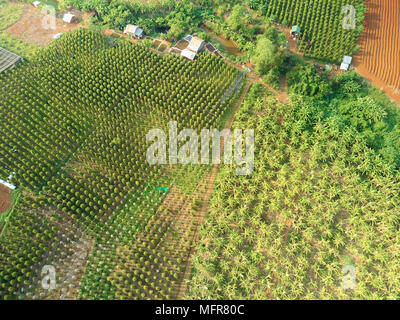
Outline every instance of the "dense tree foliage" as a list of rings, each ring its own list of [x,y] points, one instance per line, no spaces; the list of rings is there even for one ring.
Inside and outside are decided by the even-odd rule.
[[[196,129],[219,127],[226,109],[231,105],[234,94],[224,96],[240,73],[212,54],[201,53],[193,63],[173,54],[163,57],[140,45],[122,42],[111,48],[102,34],[79,28],[54,42],[33,61],[20,64],[15,68],[0,75],[0,94],[3,98],[0,102],[1,127],[0,160],[0,178],[16,185],[23,194],[0,237],[1,258],[0,296],[6,298],[20,296],[37,298],[38,283],[43,265],[67,265],[75,243],[87,238],[104,251],[117,252],[112,248],[133,243],[136,234],[144,228],[162,201],[162,192],[152,189],[159,183],[167,187],[172,183],[173,169],[150,165],[146,160],[146,150],[150,143],[146,141],[146,133],[155,127],[167,130],[169,121],[177,120],[179,130],[186,127]],[[110,298],[110,288],[94,274],[87,274],[90,283],[98,289],[88,294],[84,289],[86,297]],[[93,252],[94,257],[91,263],[96,271],[101,263]],[[148,246],[154,248],[158,238],[149,240]]]
[[[264,94],[262,85],[254,85],[236,117],[234,128],[254,128],[256,132],[256,159],[254,175],[246,177],[235,176],[235,166],[223,166],[218,174],[208,214],[194,258],[194,270],[188,298],[205,299],[399,299],[400,285],[398,274],[400,270],[399,258],[400,244],[398,211],[400,204],[397,195],[400,189],[399,163],[386,158],[387,150],[372,148],[368,139],[370,134],[380,135],[383,140],[397,136],[397,129],[391,127],[390,122],[399,120],[400,112],[391,105],[353,73],[336,76],[333,82],[334,92],[329,96],[314,98],[307,89],[303,95],[292,95],[292,104],[282,106],[272,97]],[[349,266],[355,269],[355,286],[350,288],[345,285],[347,275],[342,269]],[[361,102],[370,106],[353,108],[341,107],[346,102],[358,106]]]

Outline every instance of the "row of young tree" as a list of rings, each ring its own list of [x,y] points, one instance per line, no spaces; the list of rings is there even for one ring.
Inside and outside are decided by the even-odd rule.
[[[300,66],[289,74],[292,104],[282,105],[267,93],[262,85],[253,85],[236,118],[234,128],[254,128],[256,133],[255,150],[255,169],[253,175],[246,177],[235,177],[235,166],[223,165],[217,177],[207,219],[201,231],[200,239],[193,259],[194,271],[187,298],[196,299],[399,299],[400,283],[398,276],[400,266],[398,254],[400,246],[398,209],[400,204],[397,195],[400,189],[399,164],[390,160],[384,150],[372,146],[369,138],[371,134],[379,135],[381,143],[397,134],[392,125],[398,121],[399,111],[380,93],[371,88],[354,73],[339,75],[331,82],[318,77],[313,66]],[[321,80],[324,94],[313,89],[313,82]]]
[[[5,84],[0,89],[5,99],[0,102],[2,121],[1,133],[4,137],[0,144],[1,164],[1,178],[15,184],[23,193],[23,201],[19,202],[0,240],[0,244],[5,253],[1,257],[7,266],[2,271],[0,296],[7,298],[20,296],[37,298],[41,288],[37,282],[43,265],[65,265],[64,260],[70,256],[78,236],[64,236],[80,229],[85,237],[108,246],[133,240],[140,228],[133,227],[139,222],[131,214],[117,220],[115,214],[133,196],[144,206],[138,206],[134,211],[154,213],[161,199],[149,199],[144,190],[155,185],[165,174],[164,168],[147,164],[146,151],[150,143],[146,141],[146,133],[153,128],[167,128],[169,121],[177,120],[179,129],[219,127],[224,114],[232,102],[232,97],[223,102],[222,97],[240,73],[212,54],[202,53],[192,63],[176,55],[160,56],[144,47],[126,42],[111,48],[101,34],[83,29],[78,29],[56,41],[32,62],[21,65],[1,75],[0,81]],[[7,250],[9,243],[18,243],[19,251]],[[124,227],[132,226],[130,234]]]
[[[323,1],[317,0],[287,0],[283,1],[277,0],[248,0],[249,5],[263,15],[271,18],[276,22],[289,26],[295,25],[299,25],[302,29],[299,40],[298,48],[308,56],[335,62],[341,61],[344,55],[352,55],[356,50],[356,43],[358,36],[362,34],[363,29],[362,25],[366,8],[362,0],[327,0]]]

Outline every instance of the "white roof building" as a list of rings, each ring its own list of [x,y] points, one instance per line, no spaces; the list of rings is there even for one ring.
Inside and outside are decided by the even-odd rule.
[[[35,1],[33,3],[32,1],[32,5],[35,7],[37,7],[42,3],[39,1]]]
[[[348,70],[350,65],[346,63],[341,63],[340,70],[348,71],[346,70]]]
[[[53,37],[53,39],[59,39],[62,35],[62,33],[57,33],[59,34],[55,34]]]
[[[183,51],[182,49],[181,56],[186,58],[192,61],[195,59],[196,53],[188,49],[184,49]]]
[[[350,65],[352,61],[352,57],[350,56],[344,56],[343,61],[343,63],[349,64]]]
[[[189,44],[187,48],[188,49],[197,53],[204,47],[204,40],[201,39],[197,37],[192,37],[190,40]]]
[[[63,20],[64,22],[71,23],[74,21],[75,17],[76,16],[70,13],[66,13],[65,15],[64,13]]]
[[[126,34],[131,34],[139,38],[143,37],[143,29],[142,29],[135,25],[128,24],[125,29],[124,32]]]
[[[352,57],[350,56],[344,56],[343,61],[341,64],[340,69],[341,70],[347,71],[348,70],[350,65],[352,61]]]

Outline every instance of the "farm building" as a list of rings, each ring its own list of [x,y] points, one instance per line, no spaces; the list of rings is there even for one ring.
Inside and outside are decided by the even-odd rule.
[[[348,56],[344,56],[343,60],[341,64],[340,69],[341,70],[347,71],[348,70],[350,65],[352,61],[352,57]]]
[[[59,39],[62,35],[62,33],[58,33],[54,35],[53,38],[54,39]]]
[[[200,52],[205,46],[205,41],[197,37],[189,35],[188,35],[183,39],[189,42],[187,47],[181,51],[181,56],[188,59],[192,61],[194,60],[198,52]]]
[[[196,53],[196,54],[203,49],[205,43],[204,40],[201,39],[197,37],[192,37],[187,48],[188,49]]]
[[[69,23],[73,23],[77,20],[76,19],[75,15],[74,15],[70,13],[66,13],[65,15],[64,13],[63,20],[65,22]]]
[[[301,31],[301,27],[297,25],[293,25],[295,26],[292,26],[291,31],[290,33],[292,37],[298,37]]]
[[[32,2],[32,5],[35,7],[40,7],[38,6],[42,3],[39,1],[36,1]]]
[[[0,72],[2,72],[11,68],[18,63],[21,59],[21,57],[5,49],[0,47]]]
[[[124,32],[124,34],[130,34],[135,37],[139,39],[142,39],[144,35],[144,30],[135,25],[132,25],[128,24],[125,29]]]
[[[183,51],[182,49],[181,56],[188,59],[192,61],[195,59],[196,55],[196,53],[188,49],[184,49]]]

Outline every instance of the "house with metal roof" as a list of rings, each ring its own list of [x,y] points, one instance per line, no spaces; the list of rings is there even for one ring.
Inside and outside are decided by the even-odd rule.
[[[0,47],[0,72],[6,71],[6,70],[10,69],[16,65],[22,58],[16,54],[9,51],[5,49]]]
[[[139,39],[143,38],[144,34],[144,30],[135,25],[128,24],[125,29],[124,32],[124,34],[130,34],[135,37]]]
[[[290,34],[293,36],[298,36],[301,32],[301,27],[297,25],[293,25],[295,26],[292,26]]]
[[[187,48],[188,49],[196,53],[196,54],[203,49],[205,43],[204,40],[203,40],[195,36],[190,39],[189,44]]]
[[[341,70],[347,71],[349,68],[352,61],[352,57],[350,56],[344,56],[343,60],[341,64],[340,69]]]
[[[64,14],[62,21],[63,19],[63,21],[68,23],[72,23],[76,21],[76,16],[70,13],[65,13],[67,14]]]

